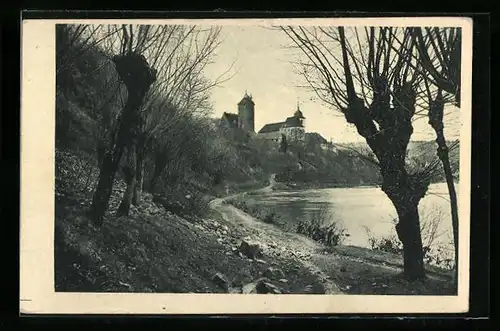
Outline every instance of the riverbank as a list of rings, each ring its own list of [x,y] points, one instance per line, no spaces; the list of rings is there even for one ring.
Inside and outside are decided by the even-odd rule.
[[[145,193],[140,207],[132,207],[130,216],[117,218],[113,216],[125,188],[119,181],[113,189],[109,212],[102,228],[97,229],[90,225],[86,213],[91,202],[91,192],[56,192],[55,281],[56,291],[83,292],[249,293],[342,294],[452,294],[447,274],[430,274],[426,282],[408,283],[401,278],[402,264],[400,257],[347,246],[329,248],[321,245],[304,236],[285,232],[273,225],[261,222],[225,202],[231,197],[212,200],[208,214],[203,217],[184,217],[171,212],[154,202],[150,194]],[[276,184],[271,180],[271,184],[264,188],[253,192],[266,191]],[[240,193],[235,196],[246,196]]]
[[[178,215],[165,209],[162,205],[155,203],[150,193],[144,193],[142,202],[138,207],[132,206],[129,217],[114,217],[125,187],[124,183],[118,180],[114,186],[103,228],[97,229],[91,225],[87,216],[92,196],[89,190],[59,190],[68,186],[62,185],[56,186],[55,235],[55,291],[72,292],[119,292],[166,293],[310,293],[315,294],[326,293],[321,281],[304,266],[285,257],[275,256],[261,256],[257,258],[241,243],[245,242],[244,231],[225,221],[217,211],[210,211],[203,217]],[[241,191],[244,186],[256,188],[264,187],[256,182],[240,187],[232,186],[234,191]]]
[[[340,183],[335,183],[313,182],[284,182],[280,181],[282,182],[277,182],[275,187],[273,187],[273,190],[278,191],[302,190],[313,189],[338,188],[360,188],[367,187],[365,188],[374,187],[379,187],[379,184],[359,184],[359,185]]]

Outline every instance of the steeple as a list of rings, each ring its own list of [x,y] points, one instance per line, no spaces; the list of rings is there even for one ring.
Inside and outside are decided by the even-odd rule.
[[[297,109],[294,114],[294,117],[304,119],[305,117],[303,115],[302,110],[301,112],[300,107],[299,100],[297,100]]]

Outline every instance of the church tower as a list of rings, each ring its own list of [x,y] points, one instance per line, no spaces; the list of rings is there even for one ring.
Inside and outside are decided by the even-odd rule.
[[[238,103],[238,127],[246,131],[254,132],[254,120],[255,104],[253,100],[251,95],[249,95],[245,92],[243,99]]]

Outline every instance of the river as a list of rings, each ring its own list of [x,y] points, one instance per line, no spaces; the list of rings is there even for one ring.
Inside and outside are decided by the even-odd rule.
[[[344,244],[370,248],[369,238],[380,238],[395,235],[393,220],[396,216],[396,212],[391,202],[379,187],[357,187],[353,188],[340,188],[312,189],[296,191],[276,191],[247,197],[247,203],[257,205],[269,210],[273,210],[289,227],[301,220],[310,219],[322,211],[327,211],[329,220],[335,220],[345,229],[349,236],[345,238]],[[453,256],[451,215],[447,188],[444,182],[430,185],[427,195],[421,200],[419,207],[422,230],[423,244],[428,245],[432,239],[432,246],[439,247],[446,252],[447,256]],[[433,231],[432,223],[435,227]],[[437,255],[437,250],[433,253]]]

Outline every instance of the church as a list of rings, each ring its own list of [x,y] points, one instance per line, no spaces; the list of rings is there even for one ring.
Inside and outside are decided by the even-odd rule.
[[[331,143],[329,142],[318,133],[314,132],[305,132],[305,118],[298,103],[295,111],[292,116],[288,117],[283,122],[269,123],[261,128],[258,133],[255,133],[255,103],[251,94],[246,93],[238,104],[238,113],[223,112],[221,120],[221,124],[227,128],[233,129],[237,128],[254,135],[256,138],[274,142],[279,144],[284,136],[288,142],[306,141],[310,143],[313,142],[324,148],[330,148]]]
[[[256,135],[257,138],[275,142],[281,141],[283,135],[286,137],[287,141],[304,141],[307,134],[305,132],[305,118],[297,103],[297,108],[293,114],[293,116],[287,117],[283,122],[270,123],[263,126]],[[241,101],[237,104],[238,108],[238,114],[232,113],[224,112],[221,119],[222,124],[229,128],[239,128],[245,131],[255,134],[255,103],[251,95],[246,92]]]
[[[287,141],[304,141],[306,136],[305,131],[305,124],[304,122],[305,118],[302,113],[300,109],[297,103],[297,109],[291,117],[287,117],[285,121],[273,123],[265,124],[258,133],[258,137],[263,139],[277,142],[281,140],[282,135],[286,136]]]

